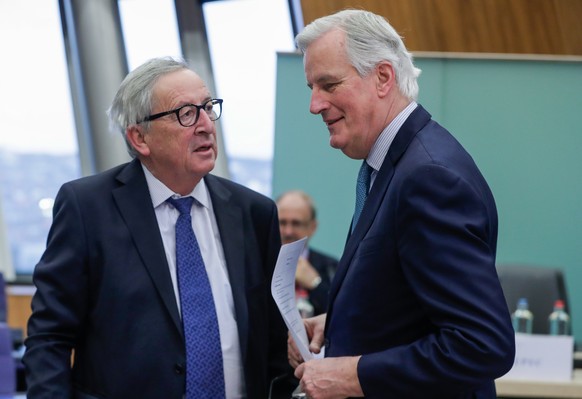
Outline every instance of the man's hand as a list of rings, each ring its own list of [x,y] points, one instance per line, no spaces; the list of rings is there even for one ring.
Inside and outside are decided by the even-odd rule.
[[[320,276],[318,272],[311,264],[307,259],[301,257],[298,261],[296,272],[295,280],[298,285],[304,289],[309,291],[315,288],[313,284]]]
[[[309,318],[303,320],[308,338],[310,342],[309,347],[310,352],[316,353],[320,353],[324,340],[324,330],[326,318],[326,313],[315,317]],[[295,343],[290,334],[288,335],[288,357],[290,365],[295,368],[304,361]]]
[[[295,371],[295,376],[299,379],[302,392],[306,393],[307,397],[311,399],[339,399],[351,397],[363,397],[364,395],[360,385],[357,373],[357,367],[360,356],[355,357],[346,357],[328,358],[311,360],[299,365]]]

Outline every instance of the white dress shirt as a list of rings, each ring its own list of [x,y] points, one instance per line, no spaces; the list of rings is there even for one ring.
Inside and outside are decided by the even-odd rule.
[[[217,313],[224,367],[226,399],[242,399],[246,397],[244,377],[236,318],[232,293],[222,245],[211,200],[203,178],[189,196],[195,198],[191,211],[193,228],[198,242],[210,283]],[[181,312],[177,278],[176,259],[175,226],[179,212],[166,202],[169,197],[181,198],[159,180],[142,164],[162,238],[178,308]]]

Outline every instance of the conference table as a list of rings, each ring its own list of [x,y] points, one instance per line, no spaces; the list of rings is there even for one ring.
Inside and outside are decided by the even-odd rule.
[[[497,398],[536,398],[557,399],[578,398],[582,399],[582,369],[575,369],[573,375],[573,379],[568,382],[525,381],[521,380],[496,379]],[[22,392],[12,397],[4,397],[0,395],[0,399],[6,398],[19,399],[26,399],[26,395]]]
[[[545,398],[549,399],[554,398],[582,398],[582,369],[575,369],[573,373],[573,377],[571,381],[563,382],[537,381],[512,380],[503,378],[496,380],[497,398]]]

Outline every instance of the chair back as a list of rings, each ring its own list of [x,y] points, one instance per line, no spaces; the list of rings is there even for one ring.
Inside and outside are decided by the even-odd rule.
[[[13,395],[16,391],[16,368],[15,361],[12,355],[12,339],[10,330],[6,323],[0,322],[0,395]]]
[[[7,320],[7,301],[6,286],[5,281],[3,277],[3,275],[0,271],[0,322],[6,322]]]
[[[557,268],[538,267],[529,265],[507,264],[497,266],[498,275],[502,286],[507,304],[510,312],[514,312],[519,298],[527,298],[530,310],[534,315],[532,332],[535,334],[549,334],[549,329],[548,317],[553,310],[554,302],[559,299],[563,300],[565,305],[565,311],[572,317],[570,310],[564,275],[561,269]]]

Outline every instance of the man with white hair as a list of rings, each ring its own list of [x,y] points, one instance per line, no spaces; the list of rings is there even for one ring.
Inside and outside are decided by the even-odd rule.
[[[305,73],[311,93],[310,112],[321,116],[329,132],[331,145],[352,159],[363,160],[356,185],[356,206],[348,239],[331,287],[327,314],[304,320],[312,352],[318,352],[325,345],[325,358],[304,362],[290,337],[288,348],[290,361],[304,393],[312,399],[354,397],[385,398],[496,398],[494,379],[506,373],[513,365],[515,342],[509,313],[495,269],[498,221],[494,197],[471,157],[450,133],[431,118],[430,114],[417,102],[419,70],[415,66],[400,37],[385,19],[367,11],[346,10],[313,21],[295,39],[303,54]]]

